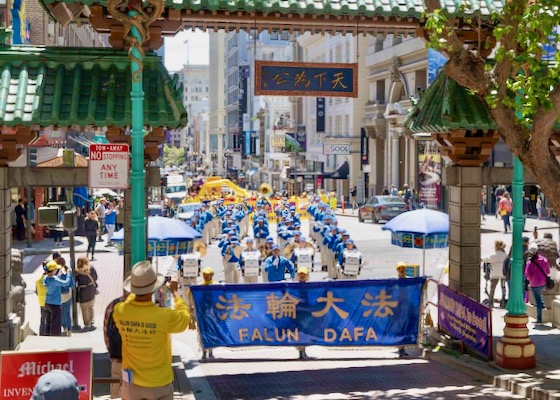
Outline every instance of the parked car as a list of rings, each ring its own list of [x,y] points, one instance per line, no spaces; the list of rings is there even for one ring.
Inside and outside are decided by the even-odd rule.
[[[198,202],[194,203],[191,203],[179,204],[177,208],[176,218],[180,220],[186,220],[191,218],[194,214],[195,210],[202,208],[203,204]]]
[[[381,220],[389,220],[404,212],[408,211],[408,206],[401,197],[398,196],[382,195],[372,197],[358,209],[358,216],[359,222],[363,222],[370,219],[373,223],[377,223]]]

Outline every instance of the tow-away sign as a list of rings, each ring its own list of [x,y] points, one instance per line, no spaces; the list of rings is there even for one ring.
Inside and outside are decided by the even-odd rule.
[[[90,150],[89,175],[89,188],[101,188],[124,189],[128,189],[129,165],[129,148],[128,144],[91,144],[89,150]]]

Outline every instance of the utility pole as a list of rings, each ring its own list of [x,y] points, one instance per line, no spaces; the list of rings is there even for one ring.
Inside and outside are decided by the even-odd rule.
[[[259,119],[260,126],[259,129],[259,148],[260,146],[259,153],[260,163],[261,167],[264,167],[265,161],[265,118],[266,114],[264,109],[261,108],[259,112],[258,111],[257,116]]]

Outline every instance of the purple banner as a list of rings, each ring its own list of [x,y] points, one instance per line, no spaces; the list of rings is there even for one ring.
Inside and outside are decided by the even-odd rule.
[[[470,349],[484,356],[488,359],[492,359],[492,334],[491,309],[477,302],[473,299],[459,292],[453,290],[444,285],[440,284],[438,287],[438,328],[446,332],[455,338],[460,340]]]

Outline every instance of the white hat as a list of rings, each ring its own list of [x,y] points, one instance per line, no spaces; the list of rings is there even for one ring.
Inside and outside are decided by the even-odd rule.
[[[531,242],[529,245],[528,249],[528,253],[533,255],[537,253],[538,251],[538,244],[535,242]]]
[[[142,295],[154,292],[158,288],[163,284],[165,277],[161,274],[157,273],[149,261],[145,260],[146,261],[141,261],[135,264],[132,269],[131,274],[124,282],[123,286],[126,291],[138,295]]]

